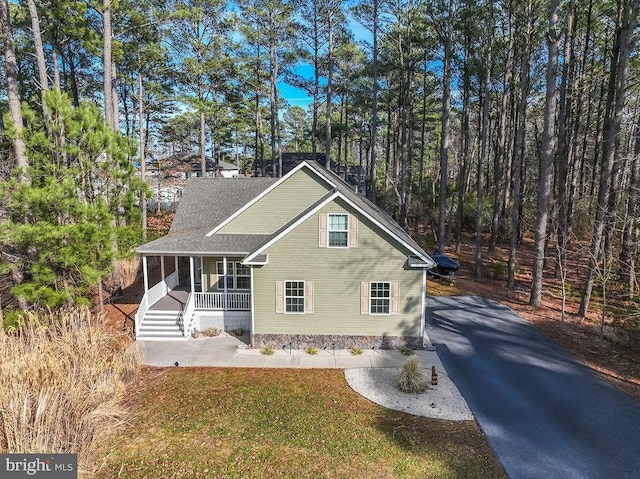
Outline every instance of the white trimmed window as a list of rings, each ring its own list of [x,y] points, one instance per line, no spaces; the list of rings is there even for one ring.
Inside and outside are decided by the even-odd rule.
[[[284,281],[284,293],[285,313],[294,313],[303,314],[305,311],[305,281]]]
[[[319,216],[319,247],[324,248],[352,248],[358,246],[358,216],[346,213],[321,213]]]
[[[386,282],[370,282],[370,314],[390,314],[390,300],[391,298],[390,283]]]
[[[349,223],[347,214],[328,214],[328,247],[348,247],[348,231],[349,233],[348,223]]]
[[[391,282],[361,282],[361,314],[378,315],[398,314],[399,306],[399,284]]]
[[[226,286],[228,290],[250,290],[250,267],[238,262],[227,262]],[[225,286],[224,263],[222,262],[217,262],[216,266],[218,279],[217,284],[217,290],[223,290]]]
[[[290,280],[286,281],[276,281],[276,289],[275,306],[276,313],[301,314],[308,314],[313,313],[314,305],[314,295],[313,282],[298,280]]]

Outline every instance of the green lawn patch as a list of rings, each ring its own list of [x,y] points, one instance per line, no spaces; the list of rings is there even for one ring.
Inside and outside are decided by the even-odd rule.
[[[506,477],[475,422],[451,422],[417,417],[385,409],[363,398],[349,388],[341,370],[323,370],[175,368],[146,376],[129,402],[132,414],[126,428],[117,436],[100,477],[142,478],[265,478],[280,477],[303,478],[359,478],[364,477],[387,478],[497,478]]]

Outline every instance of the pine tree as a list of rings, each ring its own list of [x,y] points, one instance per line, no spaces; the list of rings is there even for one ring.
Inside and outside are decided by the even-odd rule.
[[[86,103],[74,109],[67,95],[48,90],[43,97],[51,117],[50,124],[29,107],[23,107],[26,147],[31,185],[12,180],[0,183],[1,214],[7,219],[0,227],[0,243],[5,254],[15,259],[23,280],[12,289],[13,294],[33,307],[59,308],[65,305],[87,304],[89,291],[110,271],[116,251],[112,239],[117,239],[117,251],[127,252],[140,240],[139,211],[136,205],[138,195],[143,187],[135,175],[128,155],[126,139],[107,127],[97,105]],[[64,131],[64,142],[59,141]]]

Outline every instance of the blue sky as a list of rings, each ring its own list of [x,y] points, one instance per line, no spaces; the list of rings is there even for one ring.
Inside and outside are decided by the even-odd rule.
[[[284,82],[278,84],[280,97],[286,100],[290,106],[299,106],[306,110],[312,102],[312,97],[304,90],[291,86]],[[352,33],[355,42],[359,42],[364,41],[371,42],[372,33],[358,22],[350,15],[348,15],[348,27]],[[313,69],[312,65],[306,64],[301,64],[294,69],[295,73],[309,79],[313,78]]]

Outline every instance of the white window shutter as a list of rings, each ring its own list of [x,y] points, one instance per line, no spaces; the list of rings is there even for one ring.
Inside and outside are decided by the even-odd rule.
[[[390,314],[399,314],[399,295],[400,297],[399,288],[399,283],[390,283],[391,291]]]
[[[313,313],[314,309],[314,287],[313,282],[305,282],[305,313]]]
[[[370,295],[369,287],[370,287],[368,282],[361,282],[361,314],[369,314],[369,293]]]
[[[348,245],[353,248],[358,246],[358,216],[351,214],[349,216],[349,238]]]
[[[327,248],[327,214],[320,213],[319,216],[319,248]]]
[[[275,309],[275,313],[284,313],[284,281],[276,281],[276,286]]]

